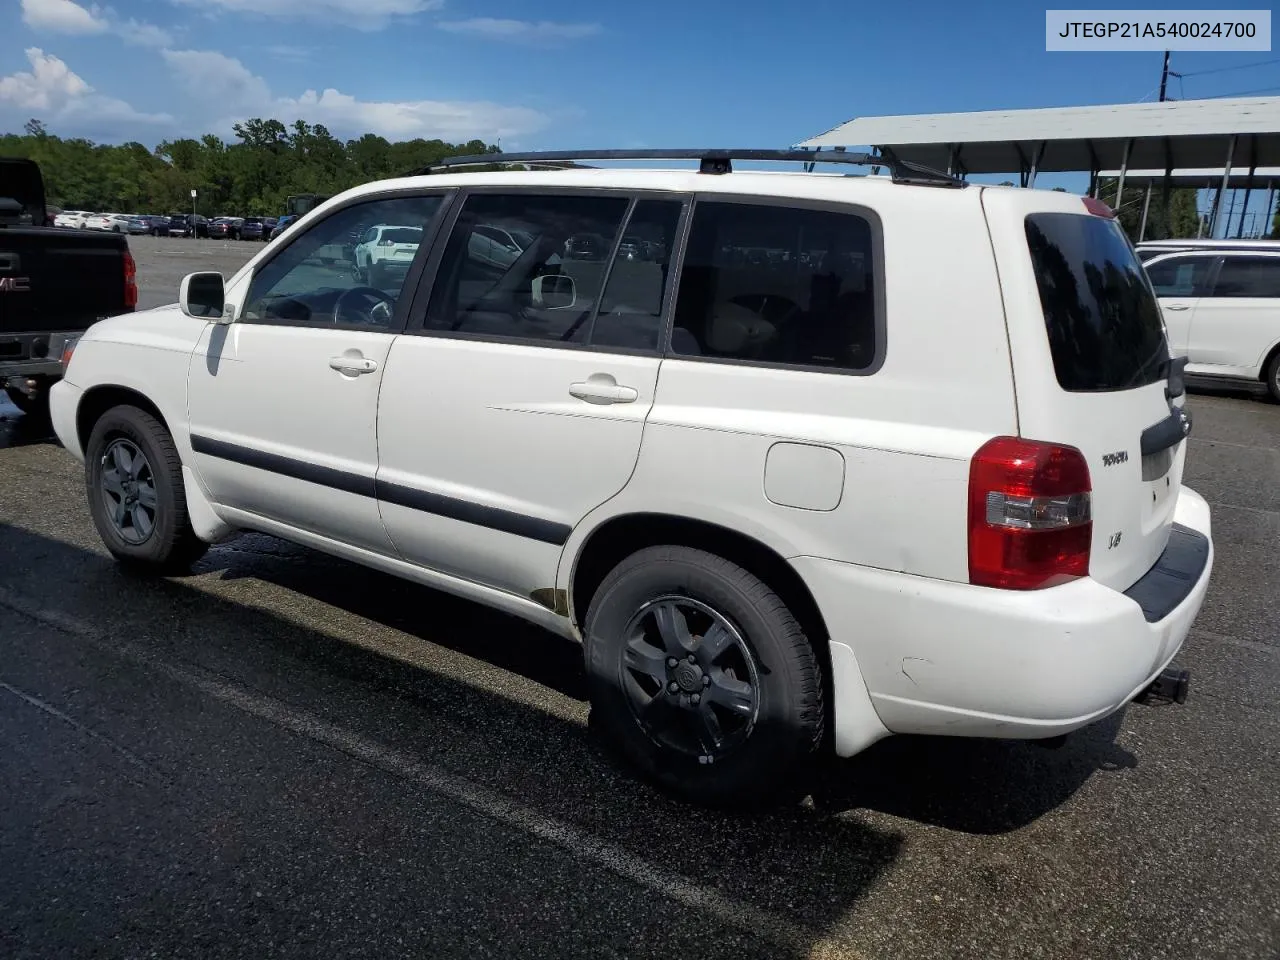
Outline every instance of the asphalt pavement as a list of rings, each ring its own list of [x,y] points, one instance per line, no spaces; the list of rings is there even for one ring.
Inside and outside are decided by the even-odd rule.
[[[251,536],[212,549],[191,576],[157,581],[127,575],[108,559],[88,518],[81,468],[52,440],[0,404],[0,957],[552,957],[1151,958],[1182,957],[1275,960],[1280,943],[1280,406],[1242,397],[1196,394],[1187,480],[1213,503],[1218,562],[1208,600],[1180,660],[1194,675],[1187,705],[1130,708],[1049,750],[1023,743],[899,737],[829,768],[812,802],[762,815],[723,815],[681,805],[636,782],[598,747],[590,729],[579,653],[573,645],[503,615],[267,537]],[[144,285],[189,268],[179,256],[140,266]]]
[[[262,242],[248,241],[135,236],[129,238],[129,245],[138,267],[139,310],[177,302],[181,280],[188,273],[203,271],[221,271],[227,279],[246,262],[262,250]]]

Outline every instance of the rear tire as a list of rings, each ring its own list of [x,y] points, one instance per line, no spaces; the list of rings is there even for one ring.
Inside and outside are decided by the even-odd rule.
[[[104,545],[117,560],[129,566],[163,574],[186,572],[209,548],[193,531],[187,509],[181,459],[169,433],[152,414],[133,406],[121,405],[108,410],[94,425],[86,446],[85,479],[91,515]]]
[[[589,607],[584,629],[586,662],[593,723],[605,740],[649,779],[682,798],[708,806],[752,807],[803,796],[813,761],[823,740],[825,719],[822,670],[817,655],[794,616],[766,583],[728,559],[688,547],[662,546],[641,550],[621,562],[602,582]]]
[[[1280,349],[1270,359],[1265,369],[1264,378],[1268,393],[1273,402],[1280,403]]]

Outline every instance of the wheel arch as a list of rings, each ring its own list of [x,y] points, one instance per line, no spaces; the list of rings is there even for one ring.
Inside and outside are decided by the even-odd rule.
[[[800,574],[777,550],[757,538],[722,525],[677,514],[662,512],[630,512],[609,517],[588,533],[572,557],[567,584],[568,615],[580,634],[590,601],[605,576],[625,557],[645,547],[662,545],[683,546],[704,550],[737,563],[770,586],[796,617],[822,663],[824,698],[829,714],[833,711],[833,673],[828,629],[814,596]],[[827,723],[829,740],[835,724]]]
[[[1258,375],[1259,379],[1265,382],[1268,370],[1271,364],[1280,353],[1280,341],[1279,339],[1264,352]]]
[[[76,410],[76,440],[82,454],[86,452],[87,441],[97,421],[109,410],[119,405],[126,404],[138,407],[156,418],[172,437],[173,431],[163,412],[149,397],[134,388],[113,384],[102,384],[87,389],[81,397]]]

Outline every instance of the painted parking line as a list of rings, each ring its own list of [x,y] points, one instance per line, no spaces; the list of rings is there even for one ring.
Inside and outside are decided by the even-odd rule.
[[[581,860],[591,862],[684,906],[790,952],[819,960],[838,957],[850,960],[867,960],[862,955],[824,939],[822,935],[777,915],[733,901],[712,888],[697,884],[560,820],[523,806],[516,800],[448,772],[409,753],[387,747],[319,717],[194,666],[178,666],[137,645],[109,637],[86,622],[55,609],[44,608],[6,588],[0,586],[0,606],[90,644],[103,651],[156,672],[245,713],[340,752],[391,775],[416,784],[462,804],[499,823],[555,845]],[[100,736],[41,700],[38,704],[95,737]]]

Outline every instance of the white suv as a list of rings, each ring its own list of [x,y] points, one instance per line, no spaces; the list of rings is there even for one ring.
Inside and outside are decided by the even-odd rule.
[[[1260,245],[1254,249],[1211,247],[1156,254],[1144,264],[1160,302],[1172,351],[1187,356],[1186,375],[1211,380],[1263,384],[1272,398],[1280,403],[1280,244],[1273,244],[1269,249]]]
[[[884,159],[894,177],[732,171],[724,153],[693,169],[442,172],[364,185],[324,203],[225,282],[218,273],[188,276],[177,304],[99,322],[81,338],[51,399],[58,436],[84,462],[92,516],[110,552],[125,562],[176,572],[238,529],[266,532],[487,604],[583,642],[597,729],[649,777],[701,803],[747,802],[800,788],[816,754],[854,755],[891,732],[1053,740],[1151,693],[1184,699],[1186,673],[1170,666],[1204,600],[1213,558],[1207,502],[1181,484],[1186,447],[1180,364],[1171,359],[1151,285],[1108,207],[1064,193],[974,186]],[[422,244],[391,289],[359,285],[351,266],[316,255],[382,223],[422,226]],[[529,241],[509,264],[474,256],[473,231],[498,227]],[[758,152],[779,160],[871,162],[862,155]]]

